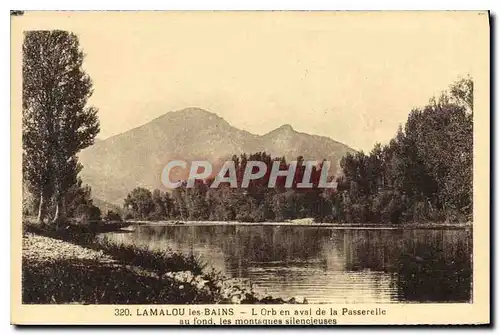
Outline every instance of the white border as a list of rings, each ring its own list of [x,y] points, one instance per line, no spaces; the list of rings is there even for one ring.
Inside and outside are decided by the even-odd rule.
[[[367,0],[363,1],[345,0],[336,1],[316,0],[285,0],[281,1],[261,0],[214,0],[210,1],[196,0],[185,0],[174,3],[154,0],[104,2],[100,0],[72,1],[51,0],[39,1],[18,0],[0,2],[1,42],[2,47],[1,59],[2,69],[1,73],[2,88],[0,92],[2,110],[0,114],[0,153],[5,162],[1,166],[1,176],[0,211],[5,231],[10,230],[10,163],[6,161],[6,157],[10,157],[10,32],[10,9],[50,10],[55,9],[82,10],[251,10],[422,10],[467,10],[490,9],[494,15],[499,13],[499,1],[491,0],[483,0],[467,1],[463,0],[447,1],[428,0],[410,1],[391,1],[387,0],[371,1]],[[4,291],[1,309],[1,314],[3,318],[1,333],[12,333],[17,329],[9,325],[10,319],[10,276],[7,272],[0,276],[1,287]],[[2,247],[3,265],[9,269],[10,239],[10,233],[4,233]],[[89,329],[80,331],[99,334],[105,331],[115,333],[127,331],[127,329]],[[366,329],[323,329],[318,331],[332,331],[339,332],[366,331]],[[498,156],[498,139],[494,142],[496,156]],[[499,240],[500,229],[496,228],[495,241]],[[215,329],[203,329],[207,331],[224,331],[222,327]],[[498,87],[494,85],[494,98],[498,95]],[[385,332],[389,329],[379,329],[371,331]],[[500,168],[497,163],[495,171],[498,175]],[[58,331],[55,329],[47,329],[48,333]],[[270,333],[275,331],[271,330],[257,329]],[[499,56],[494,52],[496,64]],[[498,260],[495,256],[494,265],[498,265]],[[495,130],[498,123],[498,116],[495,121]],[[300,332],[300,328],[289,331]],[[163,332],[168,329],[154,329]],[[495,208],[499,200],[495,198]],[[252,331],[251,328],[239,331]],[[225,331],[234,331],[230,328]],[[64,331],[73,331],[66,328]],[[397,331],[410,331],[398,329]],[[198,331],[196,330],[182,330],[186,331]],[[139,330],[134,328],[129,331]]]

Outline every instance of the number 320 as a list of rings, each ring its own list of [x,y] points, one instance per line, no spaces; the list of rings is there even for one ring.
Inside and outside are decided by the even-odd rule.
[[[114,311],[114,315],[117,316],[130,316],[131,314],[130,310],[127,308],[115,308]]]

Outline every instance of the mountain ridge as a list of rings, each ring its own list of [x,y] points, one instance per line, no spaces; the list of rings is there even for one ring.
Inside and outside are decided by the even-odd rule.
[[[293,160],[302,155],[304,159],[321,160],[326,159],[336,163],[330,172],[334,174],[338,168],[338,164],[342,156],[348,152],[355,152],[355,150],[344,144],[325,136],[313,135],[296,131],[291,125],[285,124],[263,135],[257,135],[230,125],[226,120],[216,114],[197,107],[190,107],[177,111],[168,112],[144,124],[124,132],[98,141],[81,152],[80,160],[84,167],[81,173],[83,181],[91,186],[93,195],[97,198],[113,204],[121,204],[126,195],[134,188],[140,186],[148,188],[162,188],[160,177],[162,170],[169,160],[178,159],[186,160],[203,159],[211,161],[214,165],[235,155],[264,151],[274,156],[285,156],[287,160]]]

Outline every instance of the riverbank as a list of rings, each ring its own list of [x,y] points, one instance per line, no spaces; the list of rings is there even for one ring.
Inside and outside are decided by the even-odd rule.
[[[295,220],[280,222],[250,222],[228,221],[184,221],[176,220],[154,221],[125,221],[130,225],[170,226],[218,226],[222,225],[245,226],[285,226],[316,227],[336,229],[422,229],[461,229],[472,228],[473,224],[471,222],[463,223],[416,223],[394,224],[343,223],[319,223],[309,220],[299,219],[301,220]],[[127,229],[125,226],[123,229]]]
[[[296,303],[295,299],[286,300],[272,297],[259,297],[240,281],[224,277],[212,271],[194,257],[172,252],[154,252],[135,246],[126,246],[104,241],[100,243],[90,242],[89,235],[82,235],[81,243],[77,242],[78,234],[68,234],[75,227],[65,229],[65,234],[27,224],[23,237],[22,285],[23,292],[22,299],[25,304],[186,304],[243,303],[247,304],[256,303]],[[80,232],[83,227],[77,227]]]
[[[23,303],[30,304],[121,304],[140,303],[145,304],[168,303],[211,303],[212,298],[187,282],[183,287],[170,278],[160,278],[153,273],[123,264],[101,251],[97,251],[55,239],[28,233],[23,236],[23,264],[22,273]]]

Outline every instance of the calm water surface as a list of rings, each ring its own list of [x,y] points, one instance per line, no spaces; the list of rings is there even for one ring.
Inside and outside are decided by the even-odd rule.
[[[284,226],[264,226],[207,225],[203,226],[138,226],[135,231],[124,233],[107,233],[108,237],[118,242],[140,244],[152,249],[170,249],[198,255],[211,266],[229,276],[249,280],[257,293],[285,298],[304,297],[311,303],[363,303],[412,302],[470,302],[472,267],[471,261],[472,243],[472,231],[468,229],[433,230],[429,229],[336,229],[325,227]]]

